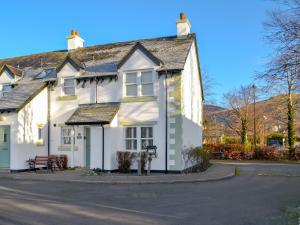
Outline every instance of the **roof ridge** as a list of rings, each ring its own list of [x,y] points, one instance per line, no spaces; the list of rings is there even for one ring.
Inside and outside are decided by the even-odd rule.
[[[122,41],[106,43],[102,44],[97,44],[84,47],[78,49],[73,51],[72,53],[82,49],[86,49],[95,47],[115,45],[123,44],[128,43],[140,42],[153,40],[153,41],[157,40],[164,39],[178,38],[177,35],[169,35],[171,36],[166,36],[150,38],[135,39],[126,41]],[[41,52],[29,54],[21,55],[13,57],[1,58],[0,59],[0,64],[4,61],[9,60],[26,57],[32,56],[40,56],[45,54],[54,53],[64,53],[69,54],[68,50],[66,49],[60,49],[62,50],[57,50]],[[195,36],[195,33],[191,33],[186,37],[190,38]]]

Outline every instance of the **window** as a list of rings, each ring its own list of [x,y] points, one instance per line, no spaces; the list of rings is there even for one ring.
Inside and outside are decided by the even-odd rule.
[[[126,127],[125,130],[125,146],[126,150],[145,150],[147,146],[152,146],[153,144],[153,127]]]
[[[124,93],[126,97],[146,96],[153,96],[154,94],[153,76],[153,72],[151,71],[141,71],[143,72],[126,73],[125,78],[125,93]]]
[[[153,79],[152,72],[150,71],[146,71],[148,72],[141,72],[141,95],[144,96],[153,96]]]
[[[62,145],[71,145],[72,143],[72,128],[64,127],[63,127],[61,131],[61,139]]]
[[[137,128],[135,127],[127,127],[126,129],[125,140],[126,150],[137,150]]]
[[[125,85],[126,83],[126,96],[137,96],[137,73],[127,73],[126,76]]]
[[[153,146],[153,128],[151,127],[141,127],[141,146],[142,150],[145,150],[147,146]]]
[[[42,128],[40,126],[38,129],[38,140],[41,140],[42,138]]]
[[[64,95],[68,96],[72,96],[75,95],[75,79],[73,78],[64,78],[63,81],[63,89]]]
[[[2,87],[2,96],[4,96],[11,91],[12,87],[10,84],[3,84]]]

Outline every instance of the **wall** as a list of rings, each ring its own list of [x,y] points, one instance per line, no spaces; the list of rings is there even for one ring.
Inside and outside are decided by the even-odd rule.
[[[182,98],[183,102],[182,109],[182,138],[183,142],[182,148],[186,149],[191,147],[202,146],[202,136],[203,132],[202,119],[202,112],[203,108],[202,101],[202,94],[200,82],[199,71],[197,61],[196,48],[194,43],[192,46],[185,65],[184,70],[182,73]]]
[[[0,125],[10,125],[10,138],[11,136],[10,145],[10,170],[18,170],[27,169],[29,165],[25,162],[30,158],[34,158],[36,155],[43,156],[47,155],[47,112],[48,105],[47,100],[48,95],[47,92],[47,87],[39,93],[39,94],[17,113],[8,113],[2,115],[6,118],[4,121],[0,121]],[[44,141],[38,140],[38,127],[42,127],[42,139]]]

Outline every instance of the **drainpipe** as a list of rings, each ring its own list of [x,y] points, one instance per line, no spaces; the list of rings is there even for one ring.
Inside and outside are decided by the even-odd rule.
[[[168,90],[167,77],[168,75],[166,70],[165,73],[165,173],[168,173]]]
[[[104,152],[104,145],[105,147],[104,143],[105,145],[104,141],[105,137],[104,139],[104,127],[105,126],[101,125],[102,129],[102,170],[104,173],[104,155],[105,157]]]
[[[75,138],[75,128],[73,125],[72,134],[72,141],[71,139],[72,143],[71,148],[71,154],[72,152],[71,157],[71,168],[74,168],[74,157],[75,159],[74,152]]]
[[[50,92],[51,84],[52,83],[48,82],[47,93],[48,97],[47,95],[47,102],[48,106],[47,113],[47,126],[48,124],[47,131],[47,137],[48,135],[47,139],[48,139],[47,143],[48,157],[50,154],[50,126],[51,128],[50,121],[50,103],[51,105],[50,100]]]
[[[95,86],[96,84],[95,91],[95,96],[96,94],[95,98],[95,102],[97,105],[98,101],[97,97],[98,93],[98,83],[95,79]]]

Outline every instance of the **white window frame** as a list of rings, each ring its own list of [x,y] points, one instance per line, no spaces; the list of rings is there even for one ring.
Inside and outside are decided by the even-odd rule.
[[[4,96],[5,96],[5,94],[9,93],[11,90],[9,91],[4,91],[4,86],[10,86],[12,90],[12,87],[13,86],[9,83],[5,83],[1,84],[2,86],[1,95]]]
[[[124,134],[125,138],[125,150],[128,151],[137,151],[138,149],[138,131],[137,127],[132,126],[128,126],[128,127],[125,127],[125,136]],[[136,137],[130,137],[130,138],[126,136],[127,132],[127,129],[130,128],[135,128],[136,130]],[[136,141],[137,145],[136,143],[137,149],[127,149],[126,143],[128,142],[126,141],[130,141],[132,142]]]
[[[138,126],[125,126],[124,129],[124,147],[125,151],[139,152],[144,151],[145,151],[142,146],[142,140],[152,140],[153,144],[154,145],[155,145],[154,134],[154,126],[150,125],[140,125]],[[144,127],[148,128],[152,128],[152,138],[142,138],[141,135],[142,131],[141,133],[142,128],[146,128]],[[136,138],[127,138],[126,135],[126,129],[128,128],[136,128]],[[137,149],[126,149],[126,141],[128,140],[136,140],[137,142]]]
[[[130,98],[131,97],[140,97],[155,96],[155,75],[154,77],[155,71],[152,69],[146,69],[144,70],[139,70],[125,71],[123,74],[123,91],[123,96],[126,97]],[[152,78],[152,87],[153,85],[152,95],[143,95],[142,92],[142,80],[141,81],[142,72],[151,72]],[[127,87],[128,83],[126,83],[126,78],[127,74],[133,74],[131,73],[136,73],[137,75],[137,79],[136,83],[137,87],[137,95],[135,96],[128,96],[127,93]],[[150,82],[148,83],[143,83],[144,84],[151,84]],[[129,83],[129,85],[132,84],[136,84],[134,83]]]
[[[72,145],[72,141],[74,142],[73,138],[74,140],[74,138],[72,134],[73,130],[73,129],[74,128],[70,127],[64,126],[66,127],[61,127],[61,145],[64,146],[70,146]],[[69,129],[70,131],[70,136],[64,136],[64,132],[63,130],[65,129]],[[71,142],[70,140],[70,144],[65,144],[64,139],[65,138],[70,138]]]
[[[139,95],[138,80],[138,73],[136,72],[127,72],[125,76],[124,82],[125,86],[124,84],[125,89],[125,93],[124,93],[126,97],[135,97]],[[136,93],[138,94],[134,95],[127,95],[127,86],[134,86],[132,85],[136,85]],[[127,78],[127,75],[131,75],[132,74],[136,74],[136,82],[134,83],[128,83],[126,82]]]
[[[153,126],[141,126],[140,129],[140,140],[141,150],[147,150],[143,148],[142,141],[145,140],[147,141],[152,140],[153,146],[154,144],[154,136],[153,132],[154,132]],[[152,130],[152,137],[142,137],[142,128],[151,128]]]
[[[62,92],[64,96],[75,96],[76,94],[76,85],[75,81],[76,83],[75,77],[63,77],[62,80]],[[66,88],[74,88],[74,94],[70,95],[71,94],[66,94],[65,89]],[[74,85],[70,86],[66,86],[65,84],[65,80],[74,80]]]
[[[140,74],[140,96],[154,96],[154,77],[153,73],[154,75],[153,71],[152,71],[146,70],[148,71],[141,71]],[[147,85],[148,84],[152,84],[152,94],[148,95],[143,95],[143,85]],[[152,82],[148,82],[144,83],[142,81],[142,73],[146,73],[147,72],[151,72],[151,78]]]

